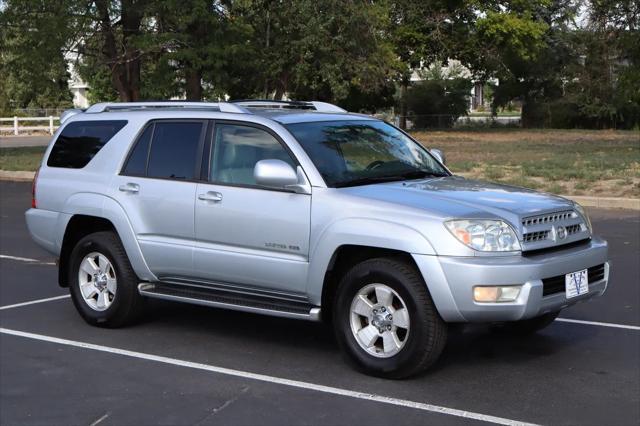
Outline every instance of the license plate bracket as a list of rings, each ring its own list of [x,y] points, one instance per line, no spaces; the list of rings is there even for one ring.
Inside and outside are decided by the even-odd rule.
[[[569,273],[565,275],[565,282],[566,298],[568,299],[572,298],[588,293],[588,269],[584,269],[579,271]]]

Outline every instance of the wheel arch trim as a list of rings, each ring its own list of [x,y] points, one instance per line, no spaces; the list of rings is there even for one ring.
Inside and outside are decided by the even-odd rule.
[[[333,223],[326,227],[311,248],[309,272],[307,286],[307,292],[310,302],[317,305],[321,305],[326,273],[330,267],[335,254],[340,248],[346,245],[353,246],[361,246],[365,248],[389,250],[406,253],[408,256],[412,253],[435,254],[434,249],[426,237],[415,229],[401,224],[382,220],[363,218],[348,218]]]
[[[111,223],[122,243],[130,263],[134,271],[140,280],[149,281],[153,281],[157,279],[150,270],[145,260],[139,245],[133,228],[122,206],[113,199],[104,195],[93,193],[77,193],[68,198],[64,207],[64,212],[68,217],[60,242],[62,247],[64,237],[69,224],[74,217],[79,215],[97,218],[106,220]]]

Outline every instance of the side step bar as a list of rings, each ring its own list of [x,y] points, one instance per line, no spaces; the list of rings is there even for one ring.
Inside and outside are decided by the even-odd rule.
[[[179,284],[161,283],[140,283],[137,288],[140,294],[147,297],[194,304],[248,312],[281,317],[316,321],[320,321],[320,308],[306,303],[282,300],[262,296],[246,295],[215,289],[210,289],[199,286],[192,286]]]

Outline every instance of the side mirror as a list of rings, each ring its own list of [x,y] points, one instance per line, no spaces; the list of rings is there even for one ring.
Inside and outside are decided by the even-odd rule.
[[[437,160],[443,164],[446,164],[446,158],[444,154],[441,150],[437,149],[431,149],[430,152]]]
[[[282,189],[287,189],[297,193],[310,193],[310,188],[301,170],[297,171],[284,161],[276,159],[265,159],[257,162],[254,168],[254,178],[257,184],[264,186]]]

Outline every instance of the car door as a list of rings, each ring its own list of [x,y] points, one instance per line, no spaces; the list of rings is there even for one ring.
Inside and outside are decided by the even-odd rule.
[[[210,149],[207,174],[208,182],[198,184],[195,205],[195,224],[196,240],[194,252],[194,273],[197,278],[208,282],[304,295],[308,266],[311,196],[257,185],[253,177],[254,166],[258,161],[266,159],[280,159],[295,167],[299,166],[295,159],[275,133],[263,127],[242,123],[217,121],[215,125]]]
[[[115,178],[113,184],[115,197],[125,210],[135,233],[144,257],[151,271],[160,279],[179,277],[191,277],[193,269],[193,261],[192,254],[195,235],[194,222],[194,200],[199,176],[203,145],[207,122],[202,120],[160,120],[149,123],[142,132],[132,149],[120,175]]]

